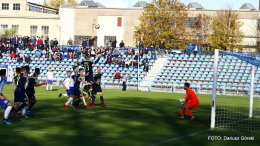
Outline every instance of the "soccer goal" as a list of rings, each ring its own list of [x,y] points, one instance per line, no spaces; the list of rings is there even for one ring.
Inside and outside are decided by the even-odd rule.
[[[232,130],[238,130],[253,131],[260,132],[260,77],[260,66],[258,58],[260,54],[254,53],[241,53],[227,52],[216,49],[214,54],[213,81],[212,96],[211,119],[211,128],[227,129]]]

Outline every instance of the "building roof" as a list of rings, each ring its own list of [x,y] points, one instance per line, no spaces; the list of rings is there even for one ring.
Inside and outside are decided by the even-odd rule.
[[[245,3],[238,9],[243,10],[255,11],[257,9],[250,3]]]
[[[139,1],[132,7],[138,7],[147,8],[146,4],[148,3],[145,1]]]
[[[191,2],[187,5],[188,9],[195,10],[200,10],[205,9],[203,6],[196,2]]]
[[[79,6],[83,6],[94,7],[98,7],[98,5],[92,0],[83,0],[79,5]]]
[[[102,4],[98,2],[96,2],[97,6],[100,8],[105,8],[107,7]]]

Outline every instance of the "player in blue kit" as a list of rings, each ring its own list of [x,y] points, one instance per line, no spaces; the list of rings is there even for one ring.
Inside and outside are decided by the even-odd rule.
[[[25,91],[30,103],[30,105],[27,111],[29,113],[33,113],[35,112],[31,111],[31,109],[34,105],[36,103],[35,94],[34,96],[35,92],[34,86],[38,87],[39,86],[45,85],[45,83],[38,84],[37,81],[37,79],[30,78],[29,80],[28,78],[28,83],[27,87]],[[35,69],[35,73],[30,76],[33,77],[38,77],[39,73],[40,75],[40,70],[41,69],[37,68]]]
[[[93,92],[92,90],[93,94],[92,103],[92,107],[96,107],[94,103],[95,102],[96,94],[99,94],[100,95],[100,99],[102,103],[101,107],[102,106],[103,107],[108,105],[104,104],[104,102],[101,86],[100,86],[102,74],[101,73],[100,74],[101,70],[100,68],[97,68],[97,74],[96,72],[93,79],[93,83],[94,82],[92,86],[93,86]]]
[[[88,92],[89,98],[90,96],[90,90],[92,85],[93,75],[93,68],[92,70],[93,64],[94,64],[99,62],[100,58],[101,56],[102,58],[102,52],[97,59],[98,60],[91,62],[93,61],[89,61],[89,56],[87,55],[85,55],[85,61],[83,61],[79,64],[78,62],[78,66],[79,65],[81,64],[84,68],[85,69],[85,83],[86,85],[84,87],[85,92]],[[90,100],[90,99],[91,98],[87,99]],[[88,73],[88,76],[86,76],[87,75]]]
[[[19,103],[24,102],[13,112],[17,118],[18,117],[19,117],[17,113],[19,111],[28,105],[29,105],[29,103],[25,94],[25,83],[27,78],[37,79],[37,77],[32,77],[25,75],[26,69],[25,67],[21,67],[21,72],[17,77],[17,87],[15,91],[15,98],[14,102],[17,103]],[[22,117],[26,117],[24,118],[28,117],[26,116],[26,112],[24,113],[22,113]]]
[[[84,80],[81,79],[80,76],[85,76],[83,75],[84,73],[84,69],[80,69],[79,71],[79,75],[78,72],[73,78],[74,82],[74,86],[73,91],[74,95],[79,99],[73,104],[72,103],[72,108],[75,110],[77,110],[77,106],[78,106],[80,102],[84,100],[84,98],[80,90],[80,84],[81,82],[84,83]],[[86,107],[88,107],[91,105],[86,104]],[[88,74],[90,73],[86,74],[86,77]]]
[[[3,123],[9,125],[13,124],[9,122],[8,119],[10,113],[14,110],[13,105],[10,101],[11,100],[9,100],[4,96],[2,92],[3,90],[4,84],[4,80],[6,76],[6,70],[0,70],[0,108],[1,106],[4,110],[5,108],[4,116],[2,120]]]
[[[16,70],[16,74],[14,78],[14,83],[16,86],[13,90],[15,93],[16,87],[17,89],[17,78],[20,73],[21,73],[21,68],[17,67]],[[20,103],[14,103],[14,108],[17,109],[18,108]],[[14,96],[15,98],[15,95]]]

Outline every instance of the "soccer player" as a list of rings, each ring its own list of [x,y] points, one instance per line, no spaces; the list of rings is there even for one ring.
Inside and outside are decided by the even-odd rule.
[[[186,103],[182,104],[181,117],[177,119],[184,119],[185,111],[186,110],[192,118],[191,117],[191,121],[194,121],[195,119],[195,118],[192,112],[191,113],[191,109],[198,107],[199,103],[199,101],[194,91],[189,88],[190,86],[190,84],[189,83],[185,83],[184,86],[185,91],[186,89],[186,94],[187,94],[185,98],[184,99],[180,99],[179,98],[180,102],[186,101],[184,102]],[[191,100],[190,101],[190,102],[187,101]]]
[[[104,104],[103,96],[101,86],[100,86],[102,74],[100,73],[101,69],[99,68],[97,68],[97,73],[95,73],[93,80],[94,84],[93,82],[93,94],[92,103],[92,107],[96,107],[94,103],[95,102],[96,94],[99,94],[100,95],[100,99],[102,103],[101,107],[102,106],[103,107],[108,105]]]
[[[83,61],[79,64],[78,62],[78,65],[82,64],[85,70],[85,83],[86,85],[84,87],[85,92],[88,92],[89,98],[88,100],[90,100],[91,96],[90,98],[90,92],[92,84],[93,76],[93,72],[92,65],[98,62],[99,62],[100,58],[101,56],[102,58],[102,52],[97,59],[97,60],[93,62],[91,61],[89,61],[89,56],[87,55],[85,55],[85,61]],[[88,73],[88,77],[87,75]]]
[[[74,87],[74,81],[73,80],[73,78],[77,73],[78,72],[78,66],[73,66],[73,72],[72,73],[70,73],[70,77],[72,79],[72,84],[71,84],[70,89],[71,91],[73,91],[73,87]],[[69,96],[70,97],[68,94],[63,94],[61,93],[59,95],[60,98],[61,96]],[[69,77],[66,77],[66,78],[69,78]],[[67,73],[68,73],[68,72]],[[68,74],[67,74],[68,75]]]
[[[30,105],[27,111],[27,113],[33,113],[35,112],[31,111],[31,109],[34,105],[36,103],[35,94],[34,96],[35,92],[34,86],[39,87],[37,86],[45,85],[45,83],[39,84],[38,84],[36,79],[34,79],[30,78],[28,82],[28,83],[27,87],[25,91],[30,103]],[[40,75],[40,70],[41,69],[37,68],[36,67],[35,72],[32,76],[31,74],[31,77],[38,77],[39,73]]]
[[[13,112],[16,117],[19,117],[17,113],[19,111],[28,105],[29,105],[29,103],[25,94],[25,86],[26,78],[38,79],[36,78],[38,77],[32,77],[25,75],[26,69],[25,67],[21,67],[21,72],[17,77],[17,87],[15,91],[15,98],[14,102],[17,103],[21,103],[21,105]],[[26,109],[24,113],[24,110],[22,113],[22,117],[27,118],[29,118],[26,115]]]
[[[4,110],[5,108],[4,116],[2,120],[3,123],[9,125],[13,124],[9,122],[8,119],[10,113],[14,110],[13,105],[10,101],[11,100],[9,100],[4,96],[2,92],[3,90],[4,84],[4,80],[6,76],[6,70],[2,70],[4,69],[0,70],[0,108],[1,106]]]
[[[48,91],[48,85],[50,85],[50,91],[52,91],[52,83],[54,78],[54,74],[51,70],[50,68],[48,72],[47,71],[46,83],[47,81],[46,91]]]
[[[84,83],[84,80],[81,79],[80,76],[84,76],[83,73],[84,73],[84,69],[80,69],[79,72],[79,74],[76,74],[73,79],[74,79],[74,87],[73,91],[74,95],[79,99],[73,104],[72,103],[72,108],[75,110],[77,110],[77,107],[82,100],[84,103],[84,98],[80,90],[80,84],[81,82]],[[91,107],[90,105],[86,104],[86,105],[83,106],[87,107]]]
[[[15,92],[16,88],[17,88],[17,78],[18,76],[21,72],[21,68],[17,67],[16,70],[16,74],[14,78],[14,83],[16,86],[13,90]],[[14,108],[17,109],[18,108],[20,103],[18,102],[19,103],[14,103]],[[15,95],[14,93],[14,98],[15,96]]]
[[[73,91],[74,86],[74,82],[72,78],[71,77],[71,73],[69,70],[67,73],[67,77],[63,80],[62,84],[64,87],[67,93],[68,94],[65,94],[69,96],[69,100],[65,103],[64,102],[64,106],[67,110],[67,106],[69,103],[73,103],[73,100],[75,100],[75,97]]]

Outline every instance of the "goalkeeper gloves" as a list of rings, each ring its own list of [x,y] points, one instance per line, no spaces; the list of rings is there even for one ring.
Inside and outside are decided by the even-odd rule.
[[[179,99],[180,102],[184,102],[186,100],[184,99]]]

